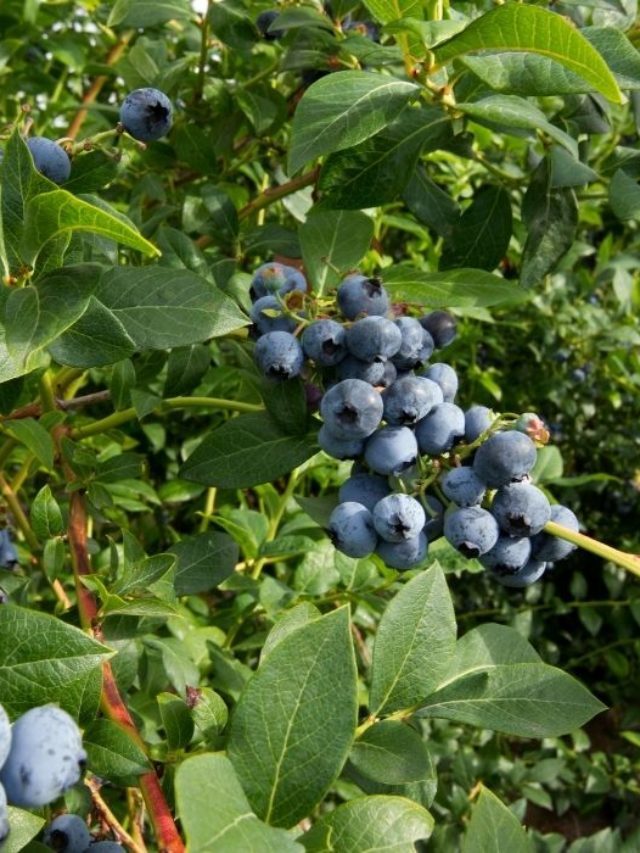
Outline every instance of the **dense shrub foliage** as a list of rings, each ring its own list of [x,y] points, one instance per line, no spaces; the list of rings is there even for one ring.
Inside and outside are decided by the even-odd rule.
[[[241,0],[190,4],[188,0],[38,3],[7,0],[0,7],[0,728],[0,817],[3,853],[25,850],[294,851],[616,851],[638,849],[640,550],[640,332],[639,325],[640,34],[635,0],[580,5],[392,0],[301,2],[273,7]]]

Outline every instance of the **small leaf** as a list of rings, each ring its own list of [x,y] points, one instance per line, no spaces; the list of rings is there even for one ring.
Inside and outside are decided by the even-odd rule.
[[[317,81],[308,88],[297,106],[293,121],[288,170],[290,174],[295,174],[302,166],[320,155],[344,149],[357,144],[372,136],[389,124],[402,109],[409,99],[417,95],[419,90],[415,84],[374,73],[361,71],[341,71],[329,75]]]
[[[142,750],[120,726],[109,720],[96,720],[84,731],[83,744],[87,752],[89,769],[96,775],[122,785],[135,785],[139,776],[149,771],[150,766],[145,754]]]
[[[62,513],[58,504],[53,496],[49,486],[45,485],[32,500],[30,508],[30,518],[33,529],[37,537],[42,541],[60,535],[64,528]]]
[[[477,308],[521,303],[530,297],[515,283],[483,270],[467,269],[444,270],[439,272],[426,272],[401,264],[384,271],[384,284],[392,295],[394,301],[406,301],[430,308]]]
[[[31,840],[35,838],[45,824],[45,820],[37,815],[10,805],[8,807],[8,816],[10,828],[10,833],[2,847],[2,853],[19,853],[25,849]]]
[[[640,219],[640,186],[636,180],[620,168],[614,174],[609,186],[609,202],[614,213],[619,220],[624,221],[636,219]]]
[[[415,170],[403,193],[403,199],[407,206],[418,220],[432,229],[440,236],[447,238],[451,236],[453,230],[461,215],[460,207],[447,192],[439,187],[428,175],[425,169],[420,163]]]
[[[368,778],[386,785],[400,785],[412,782],[419,782],[430,777],[432,770],[431,759],[424,742],[416,730],[405,724],[391,720],[384,720],[368,728],[354,744],[349,757],[350,763],[361,773]]]
[[[485,853],[489,850],[501,851],[505,850],[511,853],[533,853],[533,845],[527,833],[511,810],[504,805],[492,792],[482,785],[478,798],[472,807],[470,820],[465,831],[462,849],[462,853]]]
[[[32,418],[25,418],[8,423],[6,429],[12,435],[30,451],[47,470],[51,470],[53,466],[54,454],[54,444],[51,435],[39,422]]]
[[[112,27],[152,27],[173,20],[180,20],[190,18],[192,13],[187,0],[116,0],[109,16],[107,26]]]
[[[453,268],[467,267],[469,263],[483,270],[491,271],[497,266],[506,253],[512,233],[512,215],[509,194],[501,187],[487,186],[477,192],[471,204],[464,212],[452,229],[450,237],[445,240],[442,251],[440,269],[445,270]]]
[[[373,235],[374,225],[372,220],[363,213],[352,211],[327,211],[315,208],[311,211],[303,225],[299,229],[299,238],[308,279],[313,290],[320,294],[325,293],[327,289],[338,284],[343,274],[356,267],[369,248]]]
[[[194,722],[188,707],[182,699],[170,693],[160,693],[157,697],[162,725],[165,731],[168,750],[173,751],[186,747],[190,742],[194,732]]]
[[[193,756],[180,764],[175,777],[175,792],[178,811],[186,837],[188,850],[200,853],[207,851],[241,851],[248,853],[300,853],[304,848],[292,838],[288,832],[268,826],[259,820],[252,811],[232,764],[222,753]]]
[[[174,581],[176,595],[190,595],[206,592],[214,588],[232,574],[239,557],[239,550],[237,545],[229,535],[219,532],[208,532],[190,537],[186,537],[172,546],[172,552],[177,558],[177,563]]]

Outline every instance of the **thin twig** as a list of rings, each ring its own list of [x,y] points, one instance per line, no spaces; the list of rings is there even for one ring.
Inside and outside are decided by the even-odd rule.
[[[146,853],[146,847],[136,842],[128,832],[123,827],[100,794],[100,786],[93,777],[87,776],[84,781],[91,793],[94,806],[103,821],[108,825],[119,841],[123,843],[134,853]]]

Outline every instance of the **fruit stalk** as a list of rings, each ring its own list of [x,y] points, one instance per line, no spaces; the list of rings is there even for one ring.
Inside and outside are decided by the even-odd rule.
[[[544,527],[546,532],[559,538],[563,539],[616,564],[640,577],[640,557],[621,551],[583,534],[571,530],[557,523],[550,521]]]

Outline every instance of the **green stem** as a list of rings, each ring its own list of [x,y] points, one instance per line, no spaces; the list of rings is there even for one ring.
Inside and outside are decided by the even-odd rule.
[[[205,68],[207,61],[209,34],[209,15],[211,0],[207,4],[207,8],[203,16],[201,31],[201,41],[199,62],[198,69],[198,75],[194,94],[194,98],[197,102],[202,99],[205,80]]]
[[[240,412],[260,412],[265,409],[260,405],[210,397],[174,397],[162,401],[153,411],[157,413],[173,410],[195,408],[211,409]],[[104,418],[82,427],[77,428],[71,431],[71,439],[80,439],[100,434],[137,418],[137,411],[132,407],[114,413]]]
[[[550,534],[574,544],[622,567],[639,577],[640,577],[640,557],[621,551],[592,538],[551,521],[545,525],[545,531]]]
[[[41,407],[43,412],[50,412],[56,410],[56,403],[51,375],[47,370],[42,376],[39,383],[40,389],[40,397]]]
[[[291,473],[287,485],[280,498],[277,510],[270,522],[265,542],[270,542],[275,539],[283,516],[289,501],[292,496],[299,477],[299,469],[294,469]],[[268,559],[264,557],[257,560],[250,576],[254,579],[258,579],[264,566]]]
[[[11,487],[2,474],[0,474],[0,489],[14,517],[16,524],[24,535],[25,539],[32,551],[37,552],[40,550],[40,544],[23,510],[19,500]]]

